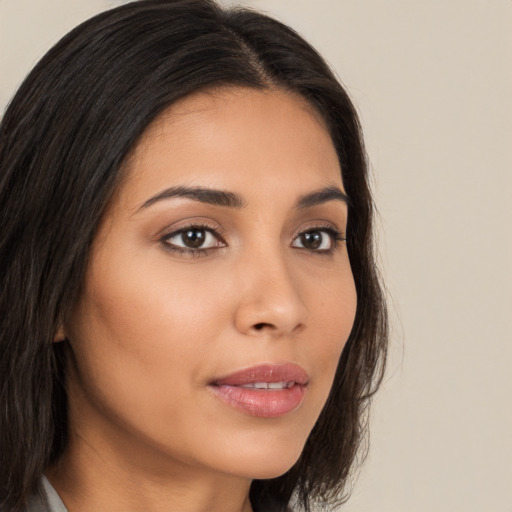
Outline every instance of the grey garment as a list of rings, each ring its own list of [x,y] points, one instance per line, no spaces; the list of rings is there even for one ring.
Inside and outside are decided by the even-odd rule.
[[[32,496],[27,505],[25,512],[68,512],[65,506],[55,490],[44,475],[41,480],[42,488],[41,494]]]
[[[41,480],[41,493],[31,497],[24,512],[68,512],[68,511],[56,491],[44,475]],[[275,510],[282,510],[282,507],[275,508],[271,506],[259,512],[272,512]],[[287,508],[288,512],[292,512],[292,508]]]

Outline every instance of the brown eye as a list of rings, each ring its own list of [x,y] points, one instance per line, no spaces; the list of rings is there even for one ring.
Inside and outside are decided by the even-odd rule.
[[[181,233],[181,240],[184,246],[190,248],[200,248],[204,243],[206,238],[206,234],[205,230],[199,229],[191,229]]]
[[[334,249],[337,241],[342,239],[341,235],[337,232],[329,228],[330,229],[319,229],[306,231],[298,235],[293,242],[291,246],[317,252],[328,252]]]
[[[301,244],[305,248],[314,250],[319,248],[322,244],[325,234],[321,232],[316,231],[314,232],[303,233],[300,237]]]
[[[195,227],[190,227],[172,233],[164,237],[162,241],[171,248],[194,251],[201,251],[212,248],[224,246],[225,245],[217,234],[211,228]]]

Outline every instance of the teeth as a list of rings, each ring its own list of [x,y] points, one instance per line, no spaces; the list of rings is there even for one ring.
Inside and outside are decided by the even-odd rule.
[[[286,383],[282,382],[277,382],[273,383],[269,383],[268,385],[268,389],[282,389],[286,387]]]
[[[295,381],[290,381],[286,382],[255,382],[242,385],[241,387],[251,389],[269,389],[273,390],[289,388],[293,387],[295,385]]]

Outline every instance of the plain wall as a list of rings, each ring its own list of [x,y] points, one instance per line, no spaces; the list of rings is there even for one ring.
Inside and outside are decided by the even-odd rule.
[[[382,269],[391,297],[392,343],[387,378],[373,406],[370,455],[344,512],[512,512],[512,339],[510,323],[512,318],[512,0],[248,0],[240,3],[264,10],[292,25],[316,46],[336,70],[359,109],[367,143],[378,207]],[[94,13],[122,2],[102,0],[0,0],[0,111],[38,58],[69,29]]]

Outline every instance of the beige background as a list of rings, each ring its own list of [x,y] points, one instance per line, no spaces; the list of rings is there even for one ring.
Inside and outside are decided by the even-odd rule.
[[[374,405],[370,457],[343,512],[512,512],[512,270],[512,96],[512,0],[247,0],[242,3],[266,10],[292,25],[316,45],[334,67],[359,107],[366,136],[380,213],[382,267],[391,293],[393,333],[391,359],[386,382]],[[120,2],[105,0],[0,0],[0,110],[4,107],[17,85],[36,61],[65,32],[90,15]]]

